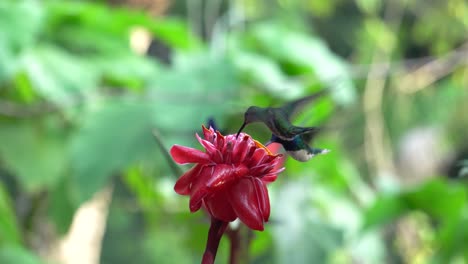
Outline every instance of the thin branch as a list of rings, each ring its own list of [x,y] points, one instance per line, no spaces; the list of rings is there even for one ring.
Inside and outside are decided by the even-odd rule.
[[[441,58],[432,60],[420,66],[413,70],[408,72],[399,79],[398,86],[399,90],[406,93],[413,93],[425,88],[451,73],[458,67],[462,65],[468,65],[468,41],[458,49],[453,51]]]
[[[377,62],[384,62],[383,67],[383,72],[388,72],[390,68],[390,64],[389,59],[394,49],[394,46],[387,46],[385,49],[381,47],[374,51],[372,67],[369,71],[367,80],[363,96],[363,103],[365,118],[365,151],[370,173],[374,174],[378,177],[384,175],[394,175],[394,165],[391,158],[392,152],[383,119],[382,107],[383,99],[383,94],[386,84],[386,77],[371,78],[382,70],[377,66]],[[400,28],[403,15],[403,7],[398,6],[398,2],[387,2],[387,6],[385,10],[385,19],[393,30],[395,32]]]
[[[205,17],[203,23],[204,21],[204,32],[206,32],[207,40],[210,41],[213,37],[213,33],[215,24],[219,17],[221,9],[222,1],[224,0],[209,0],[205,2]]]
[[[59,110],[60,108],[50,103],[45,103],[30,105],[24,105],[14,102],[0,99],[0,115],[9,117],[20,118],[25,118],[34,117],[45,114],[48,114]]]
[[[174,162],[170,155],[168,150],[167,149],[164,145],[159,132],[157,129],[153,129],[152,132],[153,136],[161,151],[161,152],[169,165],[170,168],[175,177],[180,177],[183,173],[183,172],[179,166]]]
[[[202,36],[202,19],[203,14],[202,5],[202,0],[186,0],[187,16],[187,20],[188,20],[193,32],[198,36]]]

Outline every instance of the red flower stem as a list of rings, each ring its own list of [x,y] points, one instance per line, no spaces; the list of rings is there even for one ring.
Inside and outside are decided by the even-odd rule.
[[[220,240],[229,223],[215,218],[213,216],[211,219],[211,223],[208,235],[206,247],[201,264],[213,264],[215,259]]]

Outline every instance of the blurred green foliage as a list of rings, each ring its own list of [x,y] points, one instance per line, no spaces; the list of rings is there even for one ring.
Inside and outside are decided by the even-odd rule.
[[[111,5],[103,1],[4,0],[0,2],[0,263],[46,263],[50,258],[37,243],[51,245],[68,231],[77,208],[108,185],[113,189],[101,255],[101,263],[198,263],[203,252],[208,223],[203,213],[189,214],[187,199],[174,195],[172,188],[176,178],[164,153],[173,144],[197,146],[194,135],[209,118],[214,118],[221,129],[233,133],[241,123],[242,112],[250,105],[268,106],[287,101],[329,86],[333,94],[300,113],[295,122],[302,125],[323,125],[326,129],[315,144],[331,149],[331,153],[302,164],[288,158],[285,172],[270,186],[272,203],[271,222],[262,233],[255,233],[250,253],[251,263],[468,263],[468,211],[466,179],[447,179],[463,174],[466,169],[467,127],[467,62],[468,4],[462,0],[434,1],[392,1],[370,0],[342,1],[283,0],[273,1],[174,1],[166,15],[154,18],[143,10]],[[374,164],[367,145],[375,138],[366,133],[371,119],[365,105],[369,82],[379,78],[387,82],[383,87],[380,118],[389,142],[381,142],[388,154],[387,161],[399,167],[400,144],[412,129],[429,126],[440,132],[442,146],[434,151],[449,169],[436,170],[409,187],[396,168],[390,182]],[[132,48],[131,39],[137,29],[144,29],[154,41],[165,47],[164,54],[139,54]],[[270,136],[263,126],[252,124],[246,131],[263,142]],[[405,244],[399,225],[414,230],[413,244]],[[223,239],[217,261],[226,264],[229,242]],[[426,74],[412,70],[431,61],[440,62]],[[409,88],[403,85],[403,77],[414,78]],[[158,134],[166,149],[157,144],[153,132]],[[403,222],[409,219],[417,224],[410,228]],[[205,28],[200,36],[194,33],[199,26]],[[417,81],[433,78],[424,86]],[[204,14],[193,15],[204,8]]]

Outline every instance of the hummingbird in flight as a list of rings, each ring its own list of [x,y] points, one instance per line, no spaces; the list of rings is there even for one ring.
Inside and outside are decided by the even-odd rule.
[[[310,146],[310,143],[320,130],[320,129],[316,127],[311,127],[314,129],[302,134],[297,135],[291,140],[285,140],[280,138],[273,134],[270,140],[266,145],[275,142],[281,144],[289,156],[290,155],[293,159],[301,162],[305,162],[309,160],[316,155],[325,154],[331,151],[327,149],[314,148]]]
[[[238,136],[245,126],[251,123],[258,122],[264,123],[277,138],[287,141],[293,141],[297,135],[300,135],[317,129],[313,127],[301,127],[293,125],[290,120],[291,116],[308,103],[318,98],[329,91],[325,89],[316,93],[296,100],[279,107],[267,107],[265,108],[254,106],[248,108],[244,115],[244,121],[236,136]]]

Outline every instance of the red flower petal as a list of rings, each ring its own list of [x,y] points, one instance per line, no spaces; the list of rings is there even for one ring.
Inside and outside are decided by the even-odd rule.
[[[279,151],[282,145],[279,143],[273,142],[271,143],[267,146],[266,147],[271,151],[269,152],[275,153],[279,153]]]
[[[202,139],[196,133],[196,136],[199,142],[206,150],[211,159],[216,163],[220,163],[223,161],[223,157],[220,151],[210,142],[206,140]]]
[[[265,164],[259,165],[250,169],[251,175],[255,176],[259,175],[260,176],[266,175],[265,174],[270,171],[274,168],[274,165],[267,163]]]
[[[191,194],[190,204],[190,208],[192,212],[197,211],[201,205],[201,201],[206,195],[215,193],[229,185],[240,178],[245,176],[249,171],[247,167],[242,165],[240,166],[236,166],[225,164],[219,164],[219,165],[207,167],[207,168],[202,170],[199,175],[200,175],[196,182],[192,185]]]
[[[224,163],[229,164],[233,163],[232,162],[233,143],[230,141],[229,140],[226,144],[225,148],[223,152],[224,152]]]
[[[203,165],[198,164],[183,174],[177,181],[174,187],[175,192],[181,195],[189,195],[190,193],[190,187],[194,177],[195,178],[196,178],[200,172]]]
[[[210,156],[206,153],[196,149],[188,147],[177,145],[175,145],[171,148],[170,153],[175,162],[179,164],[196,163],[203,163],[201,164],[211,163]]]
[[[270,205],[268,191],[264,182],[263,182],[258,178],[253,178],[253,181],[259,204],[262,213],[263,219],[266,223],[268,221],[270,213]]]
[[[249,171],[247,167],[241,164],[242,165],[237,166],[225,164],[220,164],[215,166],[215,168],[210,178],[206,183],[206,184],[212,191],[216,191],[237,180],[242,177],[245,177]]]
[[[204,125],[202,125],[203,135],[204,133],[204,138],[209,141],[212,142],[214,137],[214,131],[212,127],[211,126],[208,130]]]
[[[249,166],[254,167],[263,162],[268,156],[267,152],[263,149],[259,148],[256,148],[249,162]]]
[[[225,139],[225,137],[218,131],[216,131],[216,145],[219,150],[223,150]]]
[[[190,196],[189,207],[191,212],[194,212],[199,210],[202,204],[202,199],[210,193],[205,183],[211,176],[214,170],[214,166],[204,166],[200,172],[199,175],[195,181],[193,181],[191,187],[190,192]]]
[[[226,192],[218,192],[211,196],[211,197],[204,200],[204,204],[206,208],[210,215],[211,215],[218,219],[228,222],[234,221],[237,217],[237,216],[229,203]]]
[[[241,133],[239,138],[234,135],[223,136],[220,132],[210,128],[203,127],[204,140],[197,133],[196,136],[201,145],[205,148],[205,152],[192,148],[176,145],[171,148],[171,154],[174,160],[179,163],[197,163],[194,167],[182,175],[174,186],[176,192],[183,195],[190,195],[190,211],[195,212],[203,206],[212,217],[228,223],[238,218],[253,230],[264,230],[264,222],[268,221],[270,213],[270,205],[266,184],[277,179],[277,174],[284,170],[283,166],[284,158],[280,155],[275,155],[268,149],[245,133]]]
[[[267,183],[274,182],[277,178],[277,174],[269,174],[264,176],[260,179],[263,181]]]
[[[249,149],[249,137],[247,136],[243,136],[242,139],[242,141],[235,144],[232,155],[232,162],[236,164],[243,162],[247,154],[247,150]]]
[[[228,198],[231,205],[234,211],[242,222],[252,229],[257,230],[264,231],[264,216],[261,210],[254,184],[252,182],[252,178],[244,178],[239,180],[237,184],[228,189]]]

